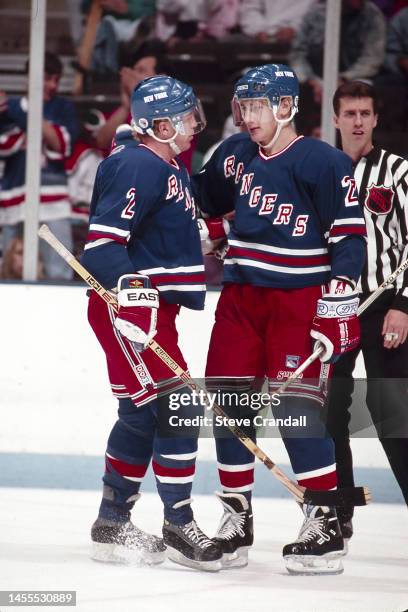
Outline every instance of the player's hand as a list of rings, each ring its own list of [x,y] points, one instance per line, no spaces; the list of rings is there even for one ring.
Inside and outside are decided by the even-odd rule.
[[[357,293],[353,293],[349,295],[339,295],[325,294],[317,303],[317,311],[313,321],[310,335],[317,341],[314,346],[314,349],[318,348],[320,344],[324,346],[324,351],[320,356],[320,360],[324,363],[335,363],[342,354],[357,347],[360,340],[360,327],[357,315],[359,300]]]
[[[407,340],[408,332],[408,315],[405,313],[396,309],[390,309],[387,313],[384,319],[382,331],[382,335],[384,336],[384,347],[388,349],[396,348]]]
[[[159,306],[159,295],[157,289],[152,288],[148,277],[140,274],[128,274],[120,277],[117,284],[119,310],[114,323],[115,328],[125,337],[134,344],[134,348],[138,351],[142,351],[146,349],[150,341],[156,335],[157,310]]]
[[[201,218],[197,219],[200,234],[201,244],[203,255],[207,255],[215,252],[225,240],[229,231],[229,223],[224,217],[217,217],[215,218],[209,218],[205,219]]]

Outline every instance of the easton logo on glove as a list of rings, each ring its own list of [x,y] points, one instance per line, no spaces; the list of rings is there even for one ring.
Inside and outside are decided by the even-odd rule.
[[[133,292],[128,290],[126,294],[126,301],[131,302],[157,302],[157,290],[153,290],[156,292],[147,292],[144,290],[139,292]],[[143,304],[139,304],[139,306]]]
[[[115,328],[126,338],[131,341],[136,351],[142,351],[146,349],[150,341],[156,335],[157,314],[157,310],[159,306],[159,294],[157,290],[151,287],[150,279],[146,276],[137,274],[128,274],[120,277],[117,284],[119,310],[114,323]]]

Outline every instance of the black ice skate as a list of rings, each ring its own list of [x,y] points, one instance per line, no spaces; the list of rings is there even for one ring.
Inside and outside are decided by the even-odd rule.
[[[339,574],[343,572],[343,568],[340,557],[346,554],[344,543],[335,509],[322,506],[313,506],[304,504],[302,508],[305,518],[297,540],[283,547],[283,554],[289,574]]]
[[[91,531],[91,538],[93,543],[92,558],[98,561],[114,563],[127,564],[153,565],[165,561],[165,547],[162,539],[156,536],[146,533],[134,525],[130,520],[124,523],[120,523],[98,518],[93,525]]]
[[[184,525],[174,525],[165,519],[163,527],[163,540],[167,548],[166,552],[168,559],[179,564],[201,570],[208,571],[219,571],[222,567],[221,561],[222,553],[218,545],[216,544],[202,532],[194,520]]]
[[[223,494],[216,492],[217,497],[219,498],[224,508],[224,513],[222,517],[216,534],[214,540],[220,547],[223,553],[222,562],[223,568],[236,567],[242,567],[248,565],[248,551],[253,543],[253,517],[251,505],[244,495],[232,493],[225,493]]]

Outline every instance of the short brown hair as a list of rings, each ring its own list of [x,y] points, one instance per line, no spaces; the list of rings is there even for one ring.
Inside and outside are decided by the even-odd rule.
[[[361,81],[351,81],[345,83],[338,87],[333,97],[333,107],[335,115],[338,116],[340,109],[340,100],[345,97],[360,98],[366,97],[372,99],[374,114],[378,114],[378,99],[374,88],[370,85]]]
[[[56,54],[46,51],[44,58],[44,72],[49,75],[57,75],[61,76],[63,71],[63,65],[60,59]],[[29,74],[29,58],[25,65],[25,74]]]

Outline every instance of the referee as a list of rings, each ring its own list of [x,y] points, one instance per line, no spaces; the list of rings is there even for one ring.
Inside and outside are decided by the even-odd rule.
[[[367,376],[367,389],[366,402],[391,468],[408,505],[408,270],[395,282],[395,287],[387,290],[361,315],[361,343],[359,348],[344,355],[335,366],[328,407],[328,425],[335,442],[338,480],[338,486],[354,486],[353,469],[349,433],[351,397],[354,387],[353,372],[358,354],[362,350]],[[359,194],[359,201],[364,211],[368,238],[366,263],[362,273],[359,290],[361,304],[408,256],[408,161],[373,144],[372,135],[377,122],[378,112],[374,89],[366,83],[355,81],[342,84],[333,95],[334,125],[340,131],[343,151],[353,159],[354,175]],[[344,538],[348,539],[353,535],[352,525],[353,507],[338,512]]]

